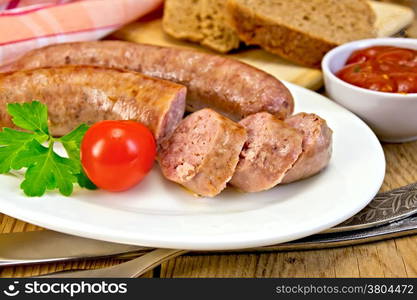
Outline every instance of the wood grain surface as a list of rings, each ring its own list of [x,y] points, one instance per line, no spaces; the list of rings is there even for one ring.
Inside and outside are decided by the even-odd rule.
[[[153,271],[147,273],[143,277],[160,277],[164,278],[181,277],[255,277],[259,278],[268,277],[417,277],[417,235],[368,244],[324,250],[283,252],[196,255],[191,253],[169,261]],[[384,144],[383,146],[386,157],[387,167],[385,179],[380,191],[385,191],[417,181],[417,142],[399,144]],[[84,261],[0,268],[0,277],[21,277],[34,276],[60,270],[89,269],[104,267],[120,263],[120,260],[108,259]],[[15,219],[5,215],[0,214],[0,233],[42,230],[42,228]],[[411,36],[417,37],[417,24],[408,31]]]

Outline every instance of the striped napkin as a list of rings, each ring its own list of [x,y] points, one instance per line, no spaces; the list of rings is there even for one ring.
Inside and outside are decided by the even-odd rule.
[[[122,26],[144,15],[157,8],[162,4],[163,0],[0,0],[0,66],[5,66],[18,58],[27,51],[47,45],[66,42],[96,40],[101,38],[116,30]]]

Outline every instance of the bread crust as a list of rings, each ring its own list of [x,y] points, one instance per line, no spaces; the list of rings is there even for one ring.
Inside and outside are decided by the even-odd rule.
[[[229,0],[227,4],[227,9],[230,16],[230,24],[235,30],[242,41],[249,45],[259,45],[264,49],[270,52],[302,65],[315,68],[320,68],[321,61],[324,55],[339,44],[334,42],[328,41],[321,37],[312,35],[287,25],[281,24],[260,15],[253,11],[249,8],[241,5],[235,0]],[[370,5],[366,3],[371,13],[372,22],[375,22],[375,15]]]
[[[196,1],[186,0],[165,0],[164,14],[162,23],[163,29],[167,34],[175,38],[195,42],[221,53],[226,53],[234,49],[239,48],[240,44],[240,40],[234,30],[226,21],[226,0],[200,0]]]

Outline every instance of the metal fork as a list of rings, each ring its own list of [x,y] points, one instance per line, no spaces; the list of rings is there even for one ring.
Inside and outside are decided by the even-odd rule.
[[[67,271],[54,273],[43,276],[39,276],[36,278],[133,278],[138,277],[143,274],[170,259],[174,258],[187,252],[186,250],[166,249],[158,249],[150,252],[130,261],[122,263],[118,265],[94,270],[74,271]]]

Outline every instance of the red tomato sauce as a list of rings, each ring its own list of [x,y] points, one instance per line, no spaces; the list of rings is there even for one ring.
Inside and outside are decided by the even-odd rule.
[[[335,74],[344,81],[356,86],[376,91],[394,93],[417,93],[417,51],[415,50],[390,46],[377,46],[359,50],[353,52],[347,61],[345,67]]]

